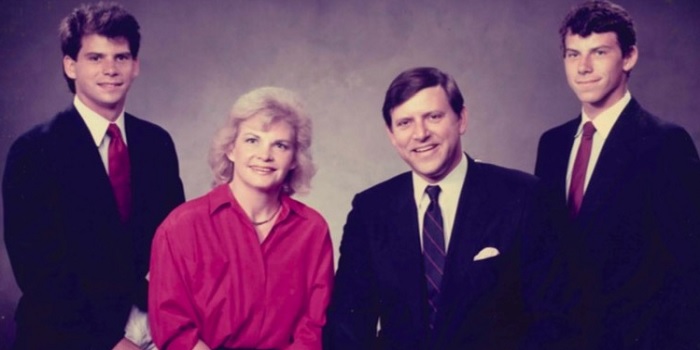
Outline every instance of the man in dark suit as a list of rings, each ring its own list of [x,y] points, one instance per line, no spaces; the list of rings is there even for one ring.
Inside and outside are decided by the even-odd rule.
[[[16,312],[17,331],[15,349],[134,349],[140,340],[139,326],[125,330],[128,322],[145,322],[148,263],[151,241],[157,225],[184,197],[174,145],[168,133],[159,127],[124,112],[126,96],[132,82],[139,72],[138,52],[140,39],[139,26],[134,17],[116,4],[82,5],[64,19],[60,27],[64,73],[70,88],[75,96],[71,107],[21,136],[12,146],[8,156],[3,188],[6,245],[16,280],[23,293]]]
[[[326,347],[330,349],[511,349],[516,347],[531,322],[532,314],[524,296],[539,269],[537,263],[542,254],[534,249],[542,238],[534,228],[538,220],[535,209],[539,206],[535,178],[524,173],[476,161],[463,153],[460,138],[467,128],[467,113],[462,96],[453,78],[435,68],[415,68],[401,73],[391,84],[386,94],[383,112],[389,138],[401,157],[412,169],[356,195],[344,229],[334,290],[324,333]]]
[[[700,198],[700,163],[692,139],[682,127],[661,120],[648,112],[630,95],[627,86],[631,71],[639,56],[632,19],[621,6],[604,1],[592,1],[575,8],[568,14],[560,30],[564,55],[564,65],[568,83],[582,104],[582,112],[578,117],[543,134],[540,141],[535,172],[551,190],[561,209],[558,221],[565,238],[563,250],[569,279],[569,313],[572,322],[568,328],[569,342],[564,348],[601,349],[687,349],[700,347]]]

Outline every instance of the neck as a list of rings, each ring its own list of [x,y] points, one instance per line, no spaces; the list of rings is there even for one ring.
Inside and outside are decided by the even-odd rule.
[[[280,190],[266,192],[251,188],[243,185],[234,178],[228,185],[241,206],[252,222],[261,222],[266,220],[275,215],[280,207]]]

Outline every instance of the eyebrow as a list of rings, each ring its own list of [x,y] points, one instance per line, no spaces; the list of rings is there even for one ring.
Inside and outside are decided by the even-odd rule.
[[[615,47],[613,46],[605,44],[604,44],[592,48],[588,50],[589,52],[601,49],[611,49]],[[567,47],[566,46],[565,51],[582,52],[578,50],[573,48]]]

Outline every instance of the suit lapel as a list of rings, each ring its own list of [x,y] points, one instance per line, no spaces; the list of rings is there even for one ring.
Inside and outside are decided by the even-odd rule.
[[[101,213],[99,217],[112,219],[119,223],[118,213],[108,176],[94,142],[86,125],[76,110],[73,108],[60,116],[57,122],[58,133],[56,143],[57,147],[55,151],[56,159],[57,173],[61,175],[62,182],[68,198],[74,198],[75,202],[70,204],[78,207],[86,204],[91,208],[85,208],[86,212]]]
[[[411,311],[419,318],[421,325],[427,325],[427,294],[424,274],[423,257],[421,249],[416,205],[413,196],[413,187],[411,174],[407,173],[399,179],[400,182],[393,193],[394,199],[388,211],[387,226],[381,230],[387,234],[378,237],[382,241],[377,242],[379,254],[388,260],[392,271],[397,281],[396,285],[402,288],[402,294]]]
[[[633,99],[624,110],[613,127],[602,149],[584,196],[579,219],[585,221],[587,217],[599,211],[601,206],[608,202],[608,198],[615,193],[616,185],[625,181],[624,176],[630,164],[634,161],[635,153],[635,139],[638,131],[637,124],[639,108],[639,104]]]
[[[578,127],[581,121],[581,115],[579,117],[565,124],[563,131],[558,138],[551,154],[552,168],[553,173],[551,179],[553,179],[556,192],[556,199],[558,203],[566,203],[567,194],[569,190],[566,185],[566,179],[569,161],[569,159]]]

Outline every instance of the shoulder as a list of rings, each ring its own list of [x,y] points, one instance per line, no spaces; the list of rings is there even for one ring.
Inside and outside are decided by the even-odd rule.
[[[287,196],[284,199],[290,207],[295,213],[309,224],[315,227],[322,229],[324,233],[328,231],[328,225],[324,217],[315,209],[293,198]]]
[[[161,225],[161,229],[167,232],[177,231],[186,232],[194,232],[188,228],[197,226],[200,223],[206,220],[210,220],[211,207],[210,200],[211,192],[202,196],[185,202],[181,204],[171,211]]]
[[[384,206],[393,199],[400,193],[406,193],[406,191],[412,192],[412,179],[411,172],[405,172],[400,174],[364,190],[355,196],[355,202],[361,203],[365,202],[369,204],[372,203],[376,205]]]
[[[12,144],[8,158],[17,155],[27,153],[39,153],[49,151],[51,147],[51,143],[61,142],[68,133],[75,131],[75,126],[80,121],[79,116],[73,108],[70,108],[58,113],[49,120],[36,125],[18,137]]]
[[[166,130],[160,126],[156,124],[146,120],[140,118],[126,112],[125,117],[125,122],[128,132],[135,132],[141,134],[145,134],[152,138],[161,138],[171,140],[170,134]]]
[[[539,180],[533,175],[522,171],[480,161],[475,161],[470,164],[467,175],[467,181],[470,181],[470,176],[478,183],[489,186],[489,190],[493,189],[506,192],[512,192],[518,190],[534,190],[538,185]]]
[[[635,124],[639,131],[639,138],[643,148],[647,147],[653,149],[663,152],[665,151],[674,152],[681,150],[696,150],[692,138],[688,132],[681,126],[672,122],[664,120],[642,108],[639,104],[635,103],[632,111],[635,118]]]
[[[577,117],[564,123],[549,129],[543,133],[540,139],[540,143],[558,139],[574,133],[580,122],[580,117]]]

